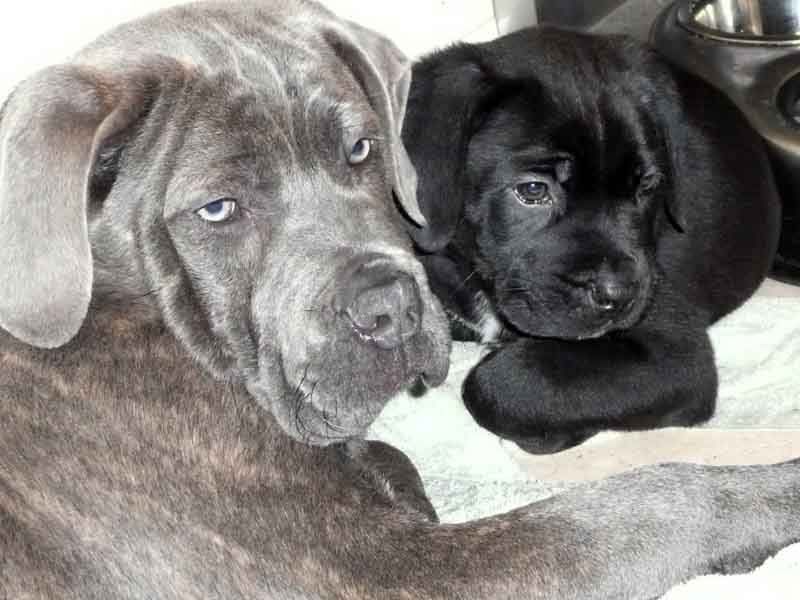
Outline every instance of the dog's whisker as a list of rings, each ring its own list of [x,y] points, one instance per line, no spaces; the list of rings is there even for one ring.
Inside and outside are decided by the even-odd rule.
[[[299,430],[304,434],[310,431],[303,418],[304,407],[312,402],[313,395],[316,391],[319,381],[312,381],[307,391],[302,390],[308,380],[308,373],[311,365],[307,364],[301,377],[300,381],[295,388],[293,395],[294,395],[295,421]],[[339,435],[330,435],[326,433],[324,437],[330,438],[328,439],[339,438],[348,433],[347,429],[337,425],[333,421],[338,415],[339,408],[338,404],[339,400],[338,396],[334,398],[335,403],[333,413],[323,408],[318,408],[318,414],[326,430]],[[316,435],[319,436],[321,432],[315,431]]]
[[[341,434],[347,434],[348,430],[338,425],[331,421],[330,412],[325,410],[321,410],[320,415],[321,419],[326,427],[326,429],[339,433],[340,435],[334,437],[341,437]],[[335,410],[333,416],[335,419]]]
[[[464,287],[471,278],[477,274],[477,269],[475,269],[464,278],[459,287]]]
[[[339,399],[338,395],[334,397],[334,409],[332,412],[322,408],[319,409],[319,415],[326,429],[326,435],[329,439],[340,438],[344,433],[345,435],[349,432],[344,428],[335,424],[333,420],[338,418],[339,410]],[[312,395],[313,395],[319,382],[314,382],[309,393],[309,402]],[[334,431],[334,435],[327,434]]]
[[[312,429],[306,422],[307,405],[311,403],[313,396],[320,381],[309,382],[308,375],[311,365],[307,364],[304,368],[299,381],[291,392],[295,426],[298,433],[307,441],[311,441],[312,435]],[[318,415],[328,433],[322,435],[330,439],[339,438],[348,433],[347,429],[335,424],[333,420],[338,414],[338,406],[339,398],[335,397],[336,404],[333,413],[323,408],[318,409]],[[313,431],[313,435],[320,436],[320,431]]]
[[[306,424],[303,418],[303,408],[306,402],[306,394],[301,390],[307,378],[308,372],[310,365],[306,365],[300,378],[299,382],[295,385],[294,390],[290,393],[291,399],[287,401],[291,403],[294,418],[295,428],[299,435],[307,441],[311,439],[310,429]]]

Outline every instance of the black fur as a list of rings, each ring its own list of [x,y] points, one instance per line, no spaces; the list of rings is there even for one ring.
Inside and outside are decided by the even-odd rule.
[[[498,342],[497,348],[472,371],[463,387],[464,402],[480,424],[534,452],[553,452],[569,447],[604,429],[625,430],[700,423],[713,415],[718,380],[707,327],[745,301],[765,278],[779,233],[779,200],[760,138],[723,95],[694,77],[670,67],[650,49],[625,37],[606,37],[542,28],[522,31],[485,44],[454,46],[426,57],[415,65],[404,139],[419,176],[419,200],[430,227],[412,232],[434,289],[451,315],[456,337]],[[480,320],[495,319],[503,333],[489,332]],[[521,198],[541,203],[526,206]]]

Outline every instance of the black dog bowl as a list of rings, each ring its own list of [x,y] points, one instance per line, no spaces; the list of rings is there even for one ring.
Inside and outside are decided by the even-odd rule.
[[[767,142],[784,205],[784,221],[779,249],[773,271],[773,277],[800,284],[800,0],[679,0],[662,12],[653,25],[650,38],[658,50],[670,60],[704,78],[727,94],[739,107]]]
[[[791,125],[800,128],[800,72],[791,77],[782,87],[778,95],[778,108]]]

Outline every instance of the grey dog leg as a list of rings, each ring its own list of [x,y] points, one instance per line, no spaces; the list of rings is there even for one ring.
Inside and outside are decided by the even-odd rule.
[[[733,467],[724,468],[674,464],[645,468],[573,490],[508,514],[462,525],[403,529],[381,551],[370,550],[376,561],[365,568],[386,574],[385,564],[398,564],[397,583],[414,597],[590,599],[599,598],[655,598],[688,577],[711,572],[738,572],[752,569],[779,548],[800,539],[798,461],[775,466]]]
[[[0,337],[0,361],[15,368],[5,370],[9,392],[0,407],[0,505],[0,590],[10,598],[156,598],[163,600],[202,598],[293,600],[445,600],[653,598],[692,576],[716,571],[735,572],[751,568],[782,547],[800,539],[800,462],[746,467],[708,467],[679,464],[649,467],[590,484],[505,514],[457,525],[435,524],[413,466],[400,451],[384,444],[356,441],[320,448],[295,442],[240,387],[211,380],[157,324],[135,328],[124,322],[110,322],[117,336],[110,339],[97,315],[83,327],[80,342],[59,351],[37,351]],[[90,381],[90,397],[77,400],[69,396],[70,385]],[[34,382],[42,394],[26,395]]]

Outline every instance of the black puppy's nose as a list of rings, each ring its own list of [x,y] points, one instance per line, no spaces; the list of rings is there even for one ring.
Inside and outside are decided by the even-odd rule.
[[[349,321],[360,336],[384,349],[393,349],[418,333],[421,324],[422,306],[418,286],[411,276],[392,268],[390,264],[364,265],[357,270],[339,293],[340,310]]]
[[[637,291],[637,287],[635,282],[607,275],[597,277],[589,287],[589,298],[592,304],[596,309],[607,312],[617,312],[622,311],[628,308],[636,297]]]

